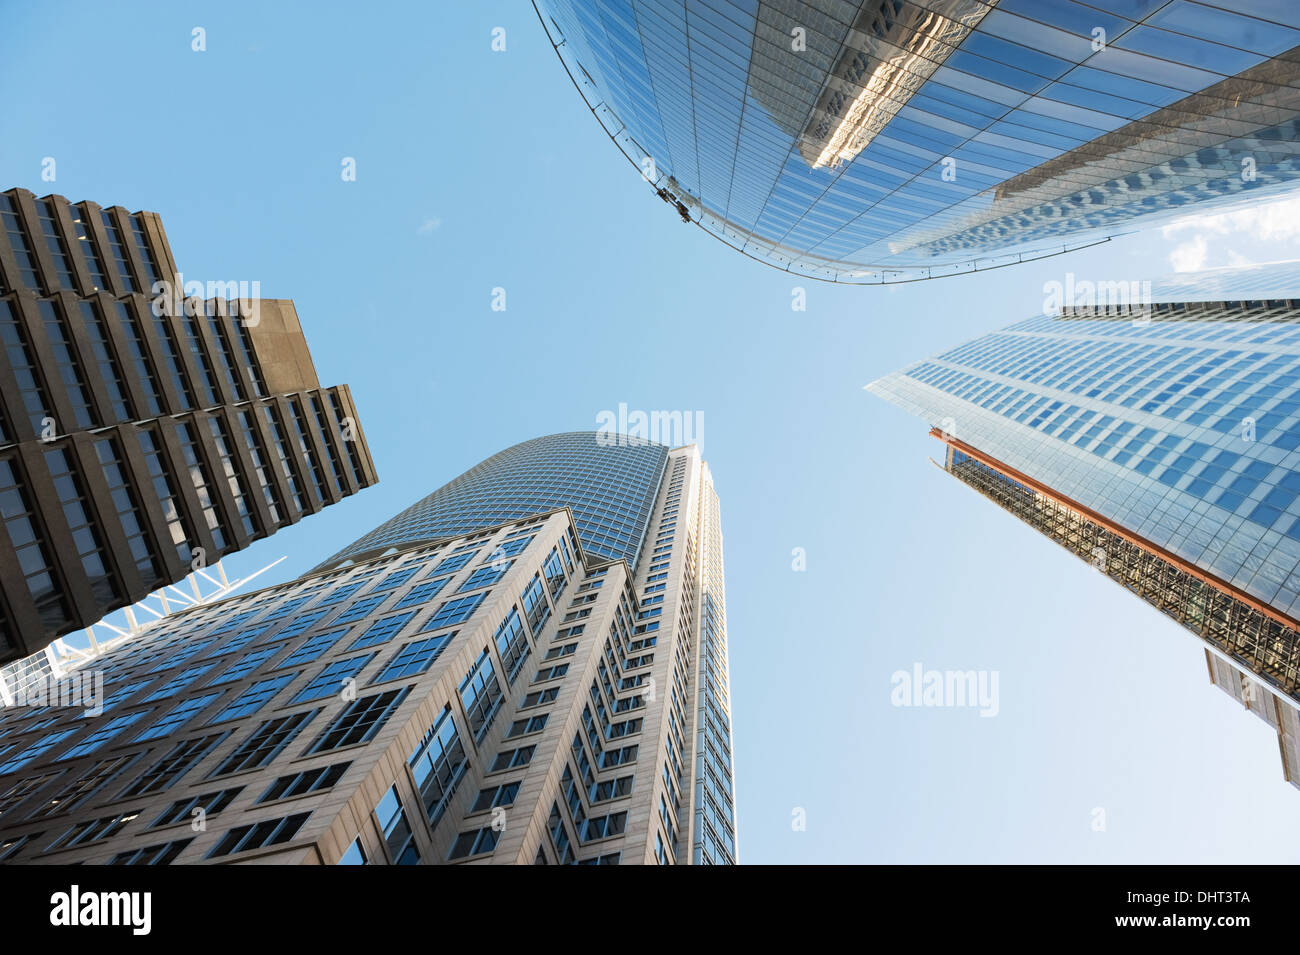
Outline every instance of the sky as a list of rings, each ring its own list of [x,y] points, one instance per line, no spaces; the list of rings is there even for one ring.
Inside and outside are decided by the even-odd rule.
[[[1067,255],[985,273],[886,288],[825,285],[759,265],[677,218],[609,141],[569,81],[529,3],[385,4],[380,15],[352,4],[1,3],[0,185],[158,212],[186,279],[259,281],[263,297],[294,299],[323,385],[350,384],[381,483],[224,561],[232,575],[287,557],[257,585],[290,579],[497,450],[539,434],[597,428],[599,414],[620,407],[701,414],[700,442],[722,502],[740,859],[746,863],[1276,863],[1300,861],[1300,794],[1284,782],[1273,732],[1211,684],[1197,639],[929,463],[942,452],[923,424],[862,390],[880,375],[1041,311],[1045,284],[1065,278],[1133,281],[1182,270],[1300,257],[1300,208],[1295,203],[1191,219]],[[914,668],[997,671],[999,711],[893,706],[893,673]],[[504,28],[505,51],[493,51],[493,29]],[[340,175],[347,158],[355,160],[355,182]]]

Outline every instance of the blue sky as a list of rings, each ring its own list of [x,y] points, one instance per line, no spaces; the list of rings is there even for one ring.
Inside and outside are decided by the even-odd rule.
[[[226,561],[236,574],[288,555],[265,583],[294,576],[489,454],[529,436],[596,426],[598,413],[619,407],[703,412],[702,442],[723,505],[741,859],[748,862],[1300,862],[1300,794],[1285,784],[1272,732],[1209,684],[1202,652],[1193,637],[928,463],[941,452],[922,424],[861,390],[879,375],[1041,310],[1044,283],[1065,277],[1136,280],[1183,268],[1300,257],[1294,206],[1202,219],[1020,267],[887,289],[820,285],[758,265],[676,218],[607,139],[566,77],[528,3],[414,4],[378,16],[353,4],[280,4],[14,4],[0,36],[0,82],[9,105],[0,120],[0,185],[159,212],[186,278],[260,281],[263,296],[294,299],[324,384],[351,384],[382,483]],[[1001,712],[892,707],[890,675],[919,661],[927,668],[998,670]],[[807,311],[791,311],[793,288],[807,289]],[[491,51],[492,28],[506,29],[506,52]],[[207,51],[191,51],[192,28],[205,28]],[[56,159],[56,182],[41,182],[43,158]],[[341,180],[343,158],[356,158],[356,182]],[[794,547],[806,549],[807,570],[790,569]],[[493,288],[506,289],[506,311],[491,310]],[[1094,808],[1105,809],[1106,831],[1093,831]],[[806,811],[806,831],[791,828],[793,810]]]

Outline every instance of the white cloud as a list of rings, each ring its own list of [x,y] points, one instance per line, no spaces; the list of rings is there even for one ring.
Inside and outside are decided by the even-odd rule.
[[[423,235],[430,234],[441,227],[441,218],[431,218],[425,220],[418,228],[417,233]]]
[[[1194,236],[1191,240],[1181,243],[1170,253],[1169,258],[1171,266],[1175,272],[1184,272],[1197,271],[1204,268],[1208,255],[1208,239],[1204,234]]]
[[[1193,271],[1206,267],[1210,258],[1226,260],[1225,264],[1237,266],[1255,264],[1253,260],[1233,246],[1246,241],[1281,243],[1294,242],[1300,245],[1300,198],[1287,198],[1215,214],[1198,214],[1179,219],[1161,228],[1164,239],[1182,239],[1169,255],[1170,264],[1176,272]],[[1277,249],[1269,249],[1269,258],[1276,258]]]

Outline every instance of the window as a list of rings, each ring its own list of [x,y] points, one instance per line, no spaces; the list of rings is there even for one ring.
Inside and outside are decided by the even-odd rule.
[[[551,609],[544,595],[542,582],[539,574],[535,574],[527,587],[521,595],[521,599],[530,628],[535,638],[550,615]]]
[[[332,622],[336,624],[359,620],[369,615],[370,611],[379,606],[388,596],[383,593],[359,599],[353,603],[338,617]]]
[[[354,839],[338,862],[337,865],[368,865],[369,861],[368,857],[361,843],[360,836]]]
[[[275,635],[275,640],[281,640],[299,635],[306,631],[309,627],[324,616],[328,611],[323,608],[318,608],[298,616]]]
[[[213,485],[199,445],[195,428],[187,422],[177,422],[176,436],[180,444],[183,459],[214,545],[218,551],[224,552],[228,545],[225,522],[222,518],[218,501],[211,489]]]
[[[57,224],[57,211],[53,201],[46,199],[38,199],[35,203],[39,224],[54,267],[55,276],[58,280],[58,289],[73,291],[77,291],[67,245]]]
[[[150,285],[159,281],[159,272],[146,235],[143,219],[140,214],[130,216],[131,228],[145,273]]]
[[[621,834],[625,831],[627,816],[627,811],[621,811],[604,816],[587,819],[584,825],[580,829],[580,841],[585,842],[606,838]]]
[[[513,805],[520,787],[520,782],[512,782],[481,790],[470,808],[471,813],[480,812],[499,807],[507,807]]]
[[[155,828],[218,814],[230,804],[242,791],[243,787],[237,787],[190,797],[179,800],[171,804],[151,823],[149,828]]]
[[[394,637],[414,615],[416,611],[407,612],[384,618],[373,623],[348,647],[348,651],[354,651],[386,642]]]
[[[45,452],[45,461],[81,564],[82,569],[89,579],[91,590],[96,600],[102,604],[110,604],[120,596],[119,589],[110,571],[101,536],[80,476],[76,469],[69,449],[58,448]]]
[[[498,840],[499,833],[489,826],[459,834],[451,849],[448,858],[452,860],[475,855],[485,854],[493,851]]]
[[[221,695],[222,691],[218,690],[184,700],[164,717],[145,730],[132,741],[138,742],[164,737],[174,732],[196,714]]]
[[[342,585],[331,591],[330,594],[321,600],[319,606],[325,606],[340,602],[355,593],[364,584],[364,580],[361,580]]]
[[[172,786],[200,761],[226,737],[227,733],[217,733],[178,743],[124,791],[120,798],[132,798],[166,790]]]
[[[290,700],[291,704],[301,703],[329,696],[341,692],[349,681],[353,679],[376,654],[372,653],[330,662],[318,675],[305,686]]]
[[[494,549],[491,556],[495,559],[503,557],[514,557],[523,551],[534,538],[533,533],[528,535],[504,541]]]
[[[28,833],[15,838],[0,841],[0,863],[14,858],[28,845],[43,836],[44,832]]]
[[[513,768],[518,768],[529,764],[536,747],[529,745],[512,750],[500,752],[495,758],[488,771],[495,772]]]
[[[468,764],[466,754],[448,707],[426,734],[408,760],[420,794],[430,826],[436,826]]]
[[[334,786],[351,765],[351,761],[331,765],[282,776],[270,785],[256,802],[261,803],[290,798],[312,792],[326,791]]]
[[[465,592],[491,585],[501,579],[509,569],[513,562],[509,560],[504,560],[479,567],[469,575],[457,592]]]
[[[142,583],[149,587],[161,578],[151,541],[145,530],[147,523],[138,496],[128,480],[119,445],[115,439],[108,438],[95,442],[95,451],[116,512]]]
[[[502,702],[503,692],[494,672],[488,651],[485,647],[482,653],[461,684],[459,690],[468,720],[470,732],[476,741],[481,741]]]
[[[425,623],[424,630],[432,630],[461,623],[468,619],[490,591],[484,592],[450,600],[444,603],[432,617]]]
[[[284,749],[315,716],[320,710],[312,710],[265,721],[219,764],[209,777],[218,777],[267,765]]]
[[[536,691],[528,693],[521,703],[519,708],[524,709],[548,703],[553,701],[558,697],[559,687],[552,687],[541,691]]]
[[[542,714],[525,719],[514,721],[506,734],[507,739],[540,731],[545,728],[550,714]]]
[[[16,202],[9,195],[0,195],[0,215],[19,269],[20,277],[23,285],[39,295],[44,294],[46,290],[40,280],[33,251],[28,243],[26,232],[20,218]]]
[[[435,567],[429,576],[436,576],[456,571],[464,568],[475,555],[476,550],[470,550],[447,557]]]
[[[37,308],[42,320],[51,354],[54,359],[57,375],[50,375],[62,382],[65,396],[73,411],[73,423],[78,431],[91,428],[100,424],[94,408],[81,363],[78,358],[64,313],[54,298],[37,302]]]
[[[267,431],[271,437],[275,455],[289,491],[290,499],[296,513],[301,514],[306,508],[300,487],[293,459],[286,443],[285,436],[275,409],[269,404],[262,404],[261,408]]]
[[[410,579],[419,569],[419,565],[413,565],[390,573],[374,586],[371,590],[371,594],[392,589]]]
[[[267,703],[285,686],[297,676],[299,672],[292,672],[258,681],[248,687],[208,721],[210,725],[250,715],[258,711]]]
[[[59,789],[30,814],[29,818],[50,817],[70,812],[85,802],[138,759],[141,754],[132,753],[99,760],[87,770],[73,772],[66,784]],[[50,776],[41,776],[36,781],[43,783]]]
[[[589,798],[592,803],[599,802],[628,795],[632,791],[633,776],[627,775],[610,781],[598,782],[592,785],[589,791]]]
[[[243,477],[239,471],[224,423],[216,417],[208,418],[209,430],[221,464],[221,468],[234,503],[236,512],[246,535],[253,538],[259,532],[247,496]]]
[[[116,318],[127,347],[125,355],[132,370],[132,377],[143,393],[144,405],[140,415],[144,417],[156,417],[162,413],[161,397],[156,372],[144,344],[140,324],[126,302],[118,301],[108,306]]]
[[[316,659],[332,646],[343,634],[347,632],[347,628],[340,629],[314,635],[304,643],[280,664],[275,669],[281,669],[312,661]]]
[[[328,501],[329,497],[324,478],[307,425],[298,400],[293,397],[286,397],[285,400],[293,426],[299,449],[307,465],[307,473],[311,480],[311,486],[317,503]]]
[[[541,667],[531,683],[538,683],[560,678],[567,674],[570,665],[566,663],[542,668]]]
[[[374,810],[376,818],[380,825],[390,857],[396,865],[417,865],[421,857],[414,841],[414,837],[395,785],[392,785]]]
[[[292,840],[310,815],[309,811],[290,816],[238,827],[227,832],[205,858],[215,858],[227,856],[239,852],[285,843]]]
[[[70,749],[61,756],[59,760],[66,760],[85,755],[94,751],[117,736],[127,727],[133,724],[148,714],[151,710],[144,710],[117,717],[104,726],[93,732],[75,746]]]
[[[423,673],[429,668],[456,635],[456,630],[406,644],[393,656],[374,682],[379,683]]]
[[[138,816],[139,809],[103,818],[77,823],[68,829],[46,848],[45,852],[51,852],[68,847],[96,842],[112,837]]]
[[[229,668],[217,676],[209,686],[215,686],[238,681],[256,670],[258,666],[277,654],[283,648],[282,644],[268,647],[262,647],[245,655]]]
[[[59,774],[57,770],[15,781],[12,786],[0,793],[0,820],[29,796]]]
[[[393,608],[396,609],[423,604],[433,599],[443,588],[450,578],[442,578],[417,585],[401,598]]]
[[[370,741],[380,730],[405,697],[410,687],[406,687],[358,699],[349,704],[322,733],[306,751],[304,755],[326,751]]]
[[[508,682],[512,683],[522,668],[522,663],[530,652],[531,647],[516,609],[512,607],[506,618],[497,630],[494,639],[501,661],[507,675]]]
[[[268,463],[254,417],[249,411],[236,411],[235,418],[253,466],[253,472],[269,512],[271,523],[278,525],[281,521],[281,507],[278,489],[268,468]]]
[[[552,548],[543,565],[543,572],[546,578],[547,588],[553,600],[557,600],[567,584],[567,579],[561,559],[556,549]]]
[[[602,769],[617,765],[625,764],[636,760],[639,748],[637,744],[616,749],[607,750],[601,756],[599,762]]]
[[[193,837],[187,838],[134,850],[129,850],[114,855],[108,864],[115,865],[169,865],[193,841]]]

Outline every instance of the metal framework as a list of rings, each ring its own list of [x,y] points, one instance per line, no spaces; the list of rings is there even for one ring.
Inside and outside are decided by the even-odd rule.
[[[940,433],[949,446],[944,470],[1096,568],[1157,609],[1187,628],[1224,656],[1293,701],[1300,701],[1300,630],[1275,611],[1235,594],[1228,586],[1134,536],[1041,487],[1034,486],[1019,473]]]
[[[57,679],[144,633],[149,627],[177,611],[213,602],[227,596],[285,560],[284,555],[275,561],[241,578],[230,580],[221,561],[209,567],[197,569],[181,582],[163,587],[136,603],[84,629],[86,646],[76,646],[69,643],[73,634],[57,639],[43,650],[0,668],[0,705],[9,706],[30,686],[40,680]]]

